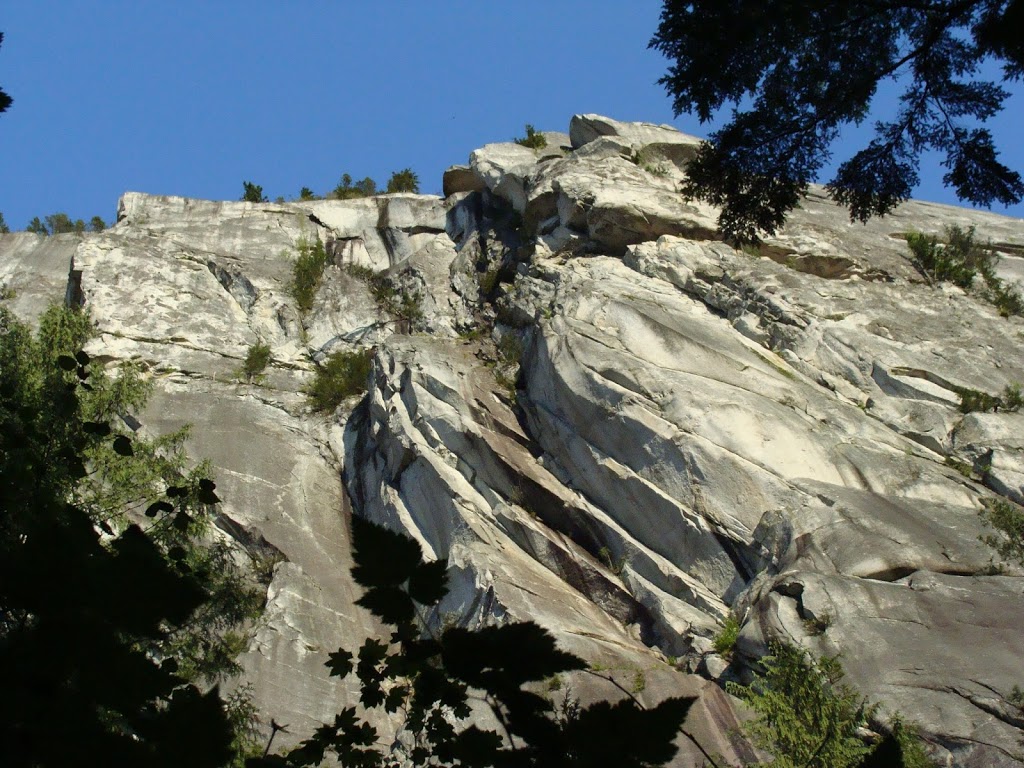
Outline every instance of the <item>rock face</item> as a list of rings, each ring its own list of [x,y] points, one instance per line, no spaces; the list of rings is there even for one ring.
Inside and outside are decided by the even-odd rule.
[[[965,388],[994,394],[1024,381],[1024,324],[957,288],[927,284],[913,268],[902,234],[971,225],[1003,253],[1002,275],[1024,275],[1024,221],[912,201],[888,218],[857,226],[815,192],[783,231],[750,253],[715,239],[716,210],[680,199],[675,190],[698,141],[663,127],[579,115],[541,151],[510,144],[487,145],[445,176],[446,199],[414,195],[282,204],[222,203],[126,194],[115,226],[103,234],[46,238],[22,233],[0,236],[0,279],[18,292],[8,303],[27,319],[65,296],[88,307],[100,333],[88,352],[110,362],[140,361],[157,386],[143,428],[159,432],[194,423],[193,453],[213,460],[225,500],[222,528],[243,546],[260,537],[282,553],[244,666],[260,710],[301,736],[339,710],[355,693],[325,677],[326,653],[379,630],[353,602],[347,522],[353,511],[405,531],[452,564],[452,591],[433,619],[472,624],[531,618],[552,629],[561,644],[627,681],[642,673],[646,701],[686,692],[701,696],[688,728],[705,749],[737,762],[750,758],[750,746],[731,734],[740,716],[719,683],[744,676],[773,639],[797,643],[819,654],[841,653],[851,682],[887,715],[915,720],[935,757],[955,766],[1021,766],[1022,713],[1009,700],[1022,675],[1024,577],[980,539],[992,533],[978,513],[991,498],[1024,502],[1024,415],[1012,412],[962,413],[958,407]],[[301,391],[325,354],[360,346],[376,350],[367,392],[328,417],[310,414]],[[297,242],[322,240],[331,259],[310,313],[300,314],[289,289]],[[256,341],[271,345],[273,361],[260,381],[244,384],[236,371]],[[711,640],[731,613],[743,627],[730,665],[713,653]],[[616,693],[592,679],[573,684],[584,699]],[[701,760],[691,742],[681,740],[680,767]]]

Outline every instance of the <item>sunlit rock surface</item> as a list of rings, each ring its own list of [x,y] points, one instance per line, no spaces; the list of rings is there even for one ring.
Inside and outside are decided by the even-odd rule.
[[[263,718],[289,724],[294,741],[353,699],[354,691],[326,677],[326,654],[380,630],[353,602],[360,593],[349,577],[349,515],[361,514],[417,537],[429,556],[450,558],[452,591],[431,620],[469,625],[532,618],[627,687],[641,678],[646,702],[681,693],[701,696],[688,728],[706,750],[739,762],[752,754],[733,733],[740,715],[720,683],[743,677],[773,639],[794,642],[819,653],[841,653],[851,683],[888,714],[916,721],[935,756],[955,766],[1021,766],[1022,714],[1008,699],[1021,674],[1024,577],[981,539],[992,533],[979,515],[986,499],[1024,500],[1024,414],[959,412],[961,390],[997,393],[1024,380],[1024,325],[957,287],[929,285],[913,267],[903,235],[972,226],[1003,255],[999,273],[1011,281],[1024,274],[1024,221],[915,201],[864,227],[814,191],[784,230],[756,249],[737,250],[716,238],[716,211],[675,192],[698,142],[667,127],[578,114],[539,151],[510,143],[486,145],[445,175],[446,198],[412,195],[280,204],[223,203],[126,193],[116,226],[101,234],[48,238],[22,233],[0,236],[0,281],[15,291],[7,306],[30,321],[52,300],[85,304],[99,332],[88,351],[107,362],[138,361],[157,386],[141,428],[157,433],[193,423],[192,454],[212,460],[224,504],[220,528],[244,549],[276,554],[265,619],[256,628],[243,664]],[[356,347],[375,350],[367,392],[328,415],[310,414],[302,391],[327,353]],[[322,241],[330,260],[310,313],[301,315],[289,290],[298,243]],[[714,654],[711,641],[730,612],[743,626],[732,664]],[[255,342],[270,344],[273,361],[260,379],[245,383],[238,368]],[[380,275],[417,310],[396,315],[369,279]],[[572,683],[583,700],[617,695],[612,685],[586,675]],[[699,751],[682,739],[678,766],[699,764]]]

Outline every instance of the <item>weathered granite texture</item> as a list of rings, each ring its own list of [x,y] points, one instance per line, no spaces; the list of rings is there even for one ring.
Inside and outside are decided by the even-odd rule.
[[[453,590],[433,620],[472,623],[531,618],[552,629],[562,645],[629,681],[643,671],[647,701],[690,691],[701,696],[690,730],[707,750],[739,762],[750,747],[730,735],[739,715],[719,683],[744,676],[771,640],[783,639],[822,653],[841,653],[851,682],[882,709],[917,722],[935,757],[955,766],[1022,766],[1024,716],[1007,699],[1022,684],[1024,577],[980,539],[991,532],[978,514],[985,499],[1024,501],[1024,414],[960,413],[959,388],[997,392],[1024,379],[1024,325],[956,287],[930,285],[913,269],[902,234],[971,225],[1004,254],[1000,272],[1010,280],[1024,274],[1024,221],[913,201],[886,218],[854,226],[815,190],[785,229],[756,250],[739,251],[715,238],[716,211],[675,192],[698,141],[668,128],[579,114],[540,151],[509,143],[484,146],[444,176],[445,198],[411,195],[285,204],[222,203],[126,194],[116,227],[96,236],[0,235],[0,280],[18,290],[13,309],[28,318],[64,295],[89,307],[100,334],[88,351],[113,364],[130,359],[143,363],[158,392],[141,422],[154,432],[194,423],[193,453],[213,460],[225,500],[223,529],[244,547],[260,537],[283,554],[244,665],[261,710],[300,737],[354,693],[324,677],[326,653],[377,631],[370,616],[353,606],[347,521],[353,511],[410,533],[431,556],[451,558]],[[301,390],[326,352],[362,346],[376,350],[367,394],[328,417],[309,414]],[[311,313],[301,316],[288,290],[297,241],[321,239],[331,259]],[[385,274],[399,293],[419,296],[416,316],[400,318],[372,292],[365,270]],[[262,380],[243,384],[236,370],[255,341],[271,344],[273,361]],[[743,623],[732,664],[714,655],[711,640],[730,611]],[[611,687],[587,677],[572,684],[585,699],[615,693]],[[680,767],[700,763],[692,744],[681,741]]]

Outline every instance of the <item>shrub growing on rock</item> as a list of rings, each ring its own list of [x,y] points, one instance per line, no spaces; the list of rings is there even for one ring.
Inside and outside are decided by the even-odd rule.
[[[999,258],[991,245],[982,245],[976,242],[974,226],[966,230],[954,225],[946,228],[945,235],[946,242],[942,243],[936,238],[917,233],[907,234],[907,241],[913,255],[914,266],[931,282],[951,282],[966,290],[972,288],[975,277],[980,274],[984,282],[981,292],[982,297],[994,305],[1004,317],[1024,314],[1024,299],[1017,288],[1001,279],[996,273]]]
[[[533,149],[541,149],[547,147],[547,141],[545,136],[541,133],[536,131],[533,125],[527,124],[525,126],[526,137],[518,137],[514,139],[515,143],[522,146]]]
[[[1014,560],[1024,567],[1024,510],[1018,505],[1004,499],[987,499],[985,503],[985,508],[982,514],[983,520],[1003,535],[987,535],[983,537],[983,541],[997,550],[1001,556],[1009,560]]]
[[[975,242],[975,231],[974,226],[965,231],[955,225],[946,228],[946,243],[940,243],[936,237],[911,232],[907,237],[907,241],[914,258],[914,265],[922,275],[934,282],[952,282],[962,288],[969,289],[982,264],[990,260],[991,256],[979,247]]]
[[[716,635],[713,640],[713,645],[715,652],[722,656],[727,658],[731,657],[734,648],[739,636],[740,630],[740,624],[738,620],[734,615],[730,614],[724,621],[721,629]]]
[[[307,399],[314,412],[332,412],[345,400],[364,391],[371,368],[372,351],[364,348],[354,350],[340,350],[329,354],[323,364],[316,369],[313,381],[306,390]]]
[[[247,381],[251,381],[255,378],[259,377],[266,368],[271,359],[271,346],[258,341],[254,345],[250,346],[248,350],[242,366],[242,374]]]
[[[312,308],[316,293],[320,286],[324,269],[327,264],[327,256],[322,242],[317,237],[313,243],[303,238],[297,242],[298,256],[293,266],[293,274],[290,291],[301,314],[306,315]]]

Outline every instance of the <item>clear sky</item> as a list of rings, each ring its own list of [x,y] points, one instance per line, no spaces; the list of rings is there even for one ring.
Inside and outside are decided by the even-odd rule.
[[[323,194],[335,186],[342,172],[384,183],[392,171],[410,167],[419,174],[422,192],[440,193],[443,168],[466,161],[470,151],[488,142],[511,140],[528,122],[543,130],[566,130],[573,113],[595,112],[619,119],[670,123],[688,133],[705,136],[709,129],[692,118],[673,119],[669,98],[656,81],[666,70],[666,60],[646,46],[657,26],[661,0],[518,0],[514,3],[456,0],[434,3],[393,0],[247,0],[179,0],[159,3],[151,0],[0,0],[0,30],[6,34],[0,53],[0,84],[16,101],[0,119],[0,209],[12,229],[23,229],[31,218],[61,211],[86,220],[97,214],[112,221],[118,196],[128,190],[216,199],[238,199],[245,179],[262,185],[269,198],[296,196],[303,185]],[[1004,162],[1024,173],[1024,88],[1019,87],[993,128]],[[931,162],[917,197],[952,203],[956,198],[941,186],[942,168]],[[1024,205],[993,210],[1024,218]]]

